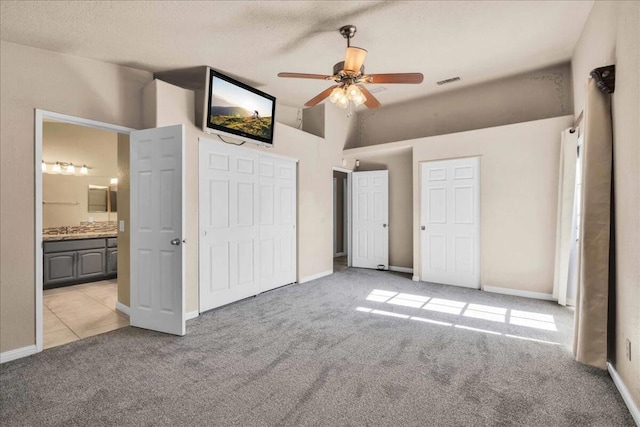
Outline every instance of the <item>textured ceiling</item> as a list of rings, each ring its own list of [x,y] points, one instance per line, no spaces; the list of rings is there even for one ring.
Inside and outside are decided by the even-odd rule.
[[[569,60],[575,44],[594,1],[431,1],[427,2],[291,1],[9,1],[2,0],[0,13],[2,40],[155,72],[200,65],[209,65],[275,95],[284,105],[299,106],[328,86],[330,82],[277,78],[277,73],[282,71],[330,74],[334,63],[343,60],[347,41],[336,31],[343,25],[354,24],[359,29],[351,45],[366,48],[369,52],[365,64],[367,73],[420,72],[426,76],[422,85],[385,85],[385,90],[375,93],[383,105],[408,100]],[[454,76],[461,76],[463,81],[440,87],[434,82]]]

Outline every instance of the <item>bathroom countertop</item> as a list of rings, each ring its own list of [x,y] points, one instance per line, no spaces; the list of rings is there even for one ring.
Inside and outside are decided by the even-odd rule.
[[[83,239],[100,238],[110,238],[117,237],[117,232],[88,232],[86,233],[62,234],[43,235],[43,241],[52,241],[75,240]]]

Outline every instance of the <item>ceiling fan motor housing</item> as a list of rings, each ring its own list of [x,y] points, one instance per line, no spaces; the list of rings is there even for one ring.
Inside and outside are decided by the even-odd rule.
[[[340,62],[336,63],[333,68],[333,75],[336,76],[340,74],[344,69],[344,60]],[[360,71],[358,75],[364,75],[364,72],[365,68],[363,64],[360,69]]]

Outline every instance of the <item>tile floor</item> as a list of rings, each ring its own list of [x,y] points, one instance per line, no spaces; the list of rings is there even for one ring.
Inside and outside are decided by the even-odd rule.
[[[44,305],[44,349],[50,348],[91,336],[103,333],[129,325],[129,317],[115,310],[117,298],[117,280],[107,280],[53,289],[45,290],[43,299]]]

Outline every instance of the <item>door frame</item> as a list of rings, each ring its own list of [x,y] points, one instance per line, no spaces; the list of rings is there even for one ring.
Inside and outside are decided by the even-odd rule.
[[[78,117],[35,108],[34,174],[35,182],[35,267],[35,320],[36,342],[36,352],[43,352],[43,241],[42,226],[43,222],[42,195],[42,173],[41,169],[43,138],[43,121],[49,119],[65,123],[124,134],[129,134],[136,129]]]
[[[350,222],[352,201],[351,186],[352,174],[353,170],[342,167],[337,167],[333,166],[331,170],[347,174],[346,184],[347,188],[345,195],[347,203],[344,205],[346,209],[344,222],[346,220],[346,227],[343,226],[343,239],[347,242],[342,244],[347,248],[347,266],[352,267],[351,255],[352,257],[351,220]],[[331,205],[332,203],[332,212],[335,213],[335,194],[332,189]],[[333,213],[333,223],[332,236],[335,234],[337,217]],[[334,256],[334,245],[332,245],[332,250],[331,259],[333,260]],[[332,187],[333,189],[333,173],[331,177]],[[332,263],[332,273],[333,271],[333,262]]]

